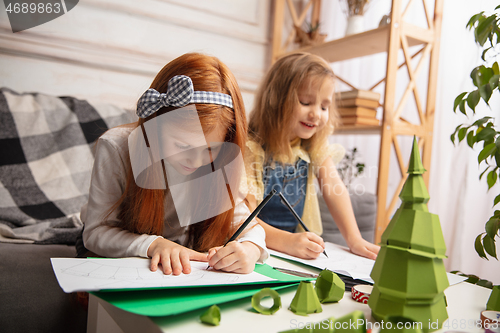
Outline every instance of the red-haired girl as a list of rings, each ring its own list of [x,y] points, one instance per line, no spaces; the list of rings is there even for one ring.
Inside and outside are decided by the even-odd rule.
[[[150,87],[138,101],[137,109],[138,121],[109,130],[98,139],[88,202],[82,209],[81,218],[84,223],[83,242],[86,249],[100,256],[113,257],[126,257],[135,256],[151,258],[151,270],[155,271],[160,263],[164,274],[191,273],[190,260],[207,261],[212,268],[229,272],[247,273],[252,271],[256,262],[265,260],[268,256],[263,228],[255,221],[241,237],[222,248],[214,248],[224,244],[250,213],[238,183],[243,168],[237,168],[238,153],[240,159],[247,137],[247,125],[242,97],[234,76],[224,64],[214,57],[193,53],[178,57],[166,65],[157,75]]]

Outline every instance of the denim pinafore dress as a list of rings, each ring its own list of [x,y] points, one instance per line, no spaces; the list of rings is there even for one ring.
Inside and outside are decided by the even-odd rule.
[[[265,164],[263,170],[264,198],[274,189],[278,192],[281,192],[300,217],[302,217],[306,195],[309,163],[300,158],[293,164],[285,164],[274,161]],[[261,211],[258,216],[263,221],[279,229],[291,232],[295,232],[298,222],[284,203],[282,203],[279,196],[275,194]]]

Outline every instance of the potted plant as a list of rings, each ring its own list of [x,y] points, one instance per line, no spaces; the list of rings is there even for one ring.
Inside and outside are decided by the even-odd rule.
[[[363,163],[357,162],[357,152],[358,154],[357,148],[353,147],[351,150],[347,151],[343,159],[338,163],[340,164],[336,167],[340,177],[348,190],[353,180],[364,172],[365,164]]]
[[[467,24],[467,28],[474,31],[475,42],[483,49],[481,57],[483,64],[472,69],[470,76],[475,87],[472,92],[463,92],[454,99],[454,113],[457,109],[466,116],[474,115],[476,107],[481,100],[489,106],[491,95],[500,93],[499,86],[500,73],[497,59],[500,54],[499,46],[500,42],[500,17],[497,12],[488,16],[481,12],[472,16]],[[464,123],[457,127],[451,137],[452,143],[465,141],[472,149],[477,145],[482,148],[478,154],[478,164],[485,167],[479,178],[485,177],[489,191],[499,180],[500,168],[500,133],[495,126],[493,117],[485,116],[469,125]],[[485,231],[477,236],[475,240],[475,249],[480,257],[488,259],[487,255],[497,258],[495,239],[499,236],[500,218],[500,210],[495,210],[493,215],[485,224]],[[500,202],[500,194],[494,198],[493,207]],[[500,9],[500,5],[495,8],[496,12]]]

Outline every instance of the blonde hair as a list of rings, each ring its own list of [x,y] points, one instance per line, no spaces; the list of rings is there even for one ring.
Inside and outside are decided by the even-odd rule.
[[[334,80],[335,76],[329,64],[321,57],[307,53],[294,53],[278,59],[268,72],[260,86],[256,96],[256,103],[250,115],[249,126],[249,134],[250,138],[263,146],[267,156],[281,161],[290,159],[292,153],[289,138],[288,130],[291,126],[297,104],[299,103],[298,90],[308,79],[321,80],[328,78]],[[337,116],[335,105],[335,96],[332,96],[332,104],[329,108],[329,121],[309,139],[302,141],[302,145],[310,155],[315,152],[333,131]]]

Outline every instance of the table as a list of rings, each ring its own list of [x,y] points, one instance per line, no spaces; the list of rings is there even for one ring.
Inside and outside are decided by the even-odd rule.
[[[217,305],[221,308],[221,325],[214,327],[200,323],[199,317],[206,309],[197,310],[179,315],[163,317],[148,317],[136,315],[117,308],[93,295],[90,294],[87,332],[125,333],[146,332],[228,332],[277,332],[302,327],[308,323],[318,323],[330,317],[340,317],[355,310],[362,310],[369,323],[374,323],[368,305],[356,302],[351,299],[350,292],[345,292],[343,299],[339,303],[322,304],[323,312],[306,316],[299,316],[287,309],[296,293],[296,288],[290,288],[279,292],[281,296],[282,308],[273,315],[268,316],[259,314],[253,311],[249,298]],[[484,310],[491,290],[486,288],[463,282],[449,287],[445,292],[447,298],[449,319],[445,323],[442,329],[435,332],[484,332],[484,330],[475,326],[475,321],[479,320],[480,312]],[[270,265],[307,272],[316,272],[320,271],[277,258],[271,256],[266,263]]]

